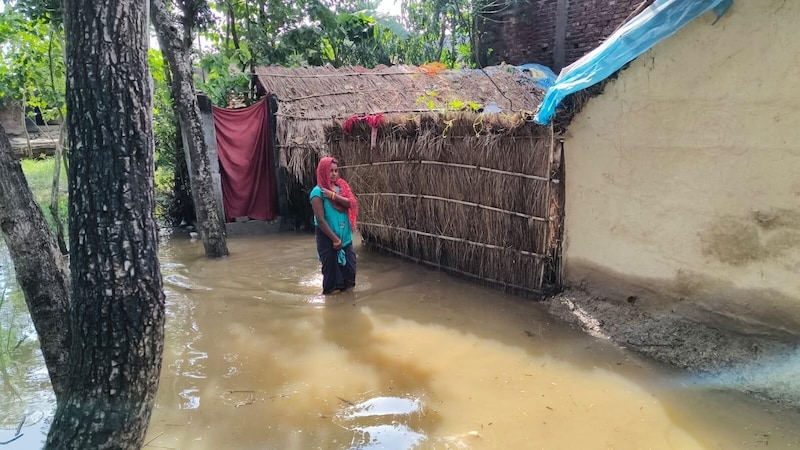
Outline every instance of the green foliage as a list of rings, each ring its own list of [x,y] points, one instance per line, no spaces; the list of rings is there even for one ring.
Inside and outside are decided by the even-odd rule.
[[[349,65],[371,67],[378,65],[408,64],[419,65],[433,61],[441,61],[448,67],[468,67],[474,65],[472,46],[473,3],[450,0],[404,0],[403,5],[405,12],[403,18],[383,16],[375,10],[380,2],[372,0],[301,0],[296,2],[235,0],[223,0],[209,4],[218,18],[218,26],[208,28],[201,37],[213,47],[200,57],[200,64],[206,76],[198,85],[218,105],[227,105],[234,97],[249,98],[249,73],[255,66],[266,65],[297,66],[307,65],[318,66],[329,64],[335,67]]]
[[[29,19],[19,13],[11,11],[5,11],[0,14],[0,101],[11,99],[18,101],[25,100],[26,105],[31,108],[39,108],[45,121],[63,117],[65,110],[65,67],[63,59],[63,33],[58,24],[45,18]]]
[[[186,0],[173,3],[175,13],[180,13],[182,19],[175,23],[183,31],[186,42],[198,38],[190,31],[199,30],[203,47],[195,60],[202,71],[196,86],[207,94],[215,105],[227,106],[234,102],[248,104],[252,99],[251,72],[262,65],[298,66],[302,65],[365,66],[404,64],[417,65],[437,61],[448,67],[469,67],[474,65],[472,42],[473,18],[480,10],[474,3],[451,0],[402,0],[403,17],[388,17],[377,12],[379,0],[298,0],[290,3],[279,0]],[[65,115],[65,68],[62,55],[64,40],[60,0],[17,0],[0,15],[0,103],[8,99],[25,100],[27,106],[40,109],[46,122]],[[156,151],[156,186],[157,210],[161,215],[171,210],[175,184],[172,176],[179,158],[183,158],[170,92],[169,72],[158,50],[150,50],[149,58],[154,84],[154,128]],[[26,162],[26,169],[33,178],[40,177],[37,201],[47,205],[51,178],[52,160],[47,169],[38,169],[44,162]],[[476,104],[464,101],[446,103],[433,94],[425,96],[419,103],[426,108],[459,110],[480,108]],[[60,209],[66,218],[66,207]]]
[[[33,20],[42,21],[46,23],[53,23],[56,27],[60,27],[63,23],[62,4],[60,0],[14,0],[13,9],[19,13]]]
[[[167,223],[166,217],[172,208],[174,185],[174,170],[179,158],[183,157],[181,150],[178,145],[178,132],[170,89],[168,72],[161,52],[150,48],[148,58],[154,82],[153,105],[153,126],[155,146],[155,180],[156,215],[162,223]]]
[[[205,81],[196,81],[197,88],[207,94],[214,104],[221,106],[228,106],[232,98],[242,97],[247,94],[251,77],[237,68],[237,64],[241,64],[241,60],[249,58],[246,50],[240,49],[231,53],[231,57],[220,53],[207,54],[200,61],[200,66],[206,74]]]

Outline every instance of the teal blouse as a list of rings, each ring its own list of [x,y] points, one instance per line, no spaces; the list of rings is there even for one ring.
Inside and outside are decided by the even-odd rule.
[[[324,216],[326,221],[331,229],[342,242],[342,248],[352,243],[352,232],[347,211],[342,212],[333,207],[330,200],[323,197],[320,186],[315,186],[310,193],[309,198],[310,200],[317,196],[323,200]],[[334,192],[339,192],[338,186],[334,186]],[[317,220],[315,215],[314,220],[314,225],[317,226]]]

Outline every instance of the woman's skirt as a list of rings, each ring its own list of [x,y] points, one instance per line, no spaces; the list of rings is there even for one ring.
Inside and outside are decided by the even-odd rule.
[[[340,264],[339,250],[333,249],[333,243],[329,237],[317,227],[316,229],[316,240],[318,256],[322,264],[323,284],[323,294],[329,294],[337,290],[346,290],[355,286],[356,272],[356,257],[353,247],[352,242],[343,248],[345,265]]]

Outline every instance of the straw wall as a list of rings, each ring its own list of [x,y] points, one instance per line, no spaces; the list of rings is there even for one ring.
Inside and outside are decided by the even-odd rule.
[[[550,175],[554,171],[551,156],[553,138],[551,130],[526,122],[519,115],[490,118],[470,113],[445,117],[424,116],[416,119],[397,120],[379,127],[376,149],[370,150],[370,127],[358,122],[350,136],[346,136],[340,125],[335,124],[325,129],[330,153],[339,159],[342,174],[350,183],[359,199],[360,211],[359,228],[365,244],[456,273],[516,291],[538,294],[556,283],[556,261],[559,233],[552,233],[549,217],[560,218],[560,208],[550,206],[558,204],[558,192],[548,188]]]

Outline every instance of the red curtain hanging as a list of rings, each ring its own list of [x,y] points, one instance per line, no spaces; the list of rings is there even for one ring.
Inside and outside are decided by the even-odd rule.
[[[226,221],[230,222],[239,217],[248,217],[255,220],[273,220],[276,216],[276,189],[269,135],[267,100],[265,99],[249,107],[240,109],[230,109],[213,107],[213,114],[221,172],[221,178]]]

